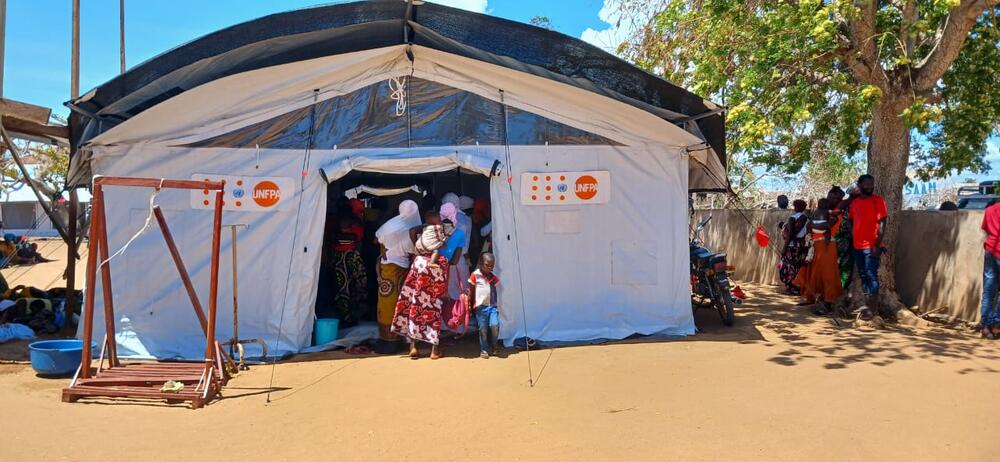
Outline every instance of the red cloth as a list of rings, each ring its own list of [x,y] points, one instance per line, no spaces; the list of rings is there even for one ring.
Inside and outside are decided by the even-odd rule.
[[[357,244],[363,239],[364,231],[360,225],[355,224],[345,228],[341,229],[341,233],[346,234],[352,234],[356,236],[352,242],[339,242],[333,246],[333,250],[339,252],[343,252],[356,249]]]
[[[986,240],[984,244],[984,249],[996,257],[1000,259],[1000,207],[995,205],[987,208],[985,212],[982,224],[982,229],[986,232],[987,236]]]
[[[442,314],[442,319],[451,330],[457,332],[466,332],[468,329],[470,314],[469,308],[470,296],[463,283],[460,280],[461,294],[458,300],[454,300],[450,302],[450,307],[446,306]]]
[[[361,200],[357,199],[349,199],[349,205],[353,216],[359,219],[363,219],[364,217],[365,205]]]
[[[763,225],[759,225],[759,226],[756,232],[756,241],[760,247],[767,247],[769,244],[769,236],[766,232]]]
[[[874,194],[868,197],[860,196],[854,199],[850,205],[849,214],[853,224],[852,231],[854,248],[858,250],[870,249],[874,249],[877,239],[879,222],[883,219],[887,217],[887,208],[884,199],[880,196]]]

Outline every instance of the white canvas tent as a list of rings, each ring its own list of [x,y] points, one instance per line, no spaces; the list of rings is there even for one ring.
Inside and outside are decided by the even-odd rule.
[[[266,339],[275,353],[299,351],[310,344],[329,184],[354,171],[407,175],[458,170],[488,177],[501,291],[501,337],[508,341],[525,335],[542,340],[582,340],[664,332],[683,336],[695,332],[689,300],[686,196],[689,190],[727,189],[719,139],[703,137],[721,117],[717,107],[698,98],[682,106],[694,115],[656,107],[581,77],[536,67],[509,50],[503,56],[468,34],[492,27],[497,42],[518,34],[538,40],[556,38],[619,67],[617,59],[565,36],[519,24],[429,4],[418,7],[389,1],[327,6],[263,18],[246,31],[272,30],[281,23],[285,35],[222,46],[215,42],[240,37],[241,25],[173,50],[72,102],[76,147],[71,170],[80,183],[94,175],[228,179],[225,222],[250,224],[240,235],[240,336]],[[142,357],[199,357],[204,339],[156,230],[139,237],[112,265],[120,355]],[[210,214],[197,194],[165,190],[154,199],[165,211],[197,288],[207,287]],[[113,249],[125,243],[145,222],[150,196],[107,188],[109,239]],[[218,338],[229,338],[231,289],[222,285]],[[341,42],[358,41],[354,49],[331,53],[312,35],[340,33]],[[661,80],[626,66],[621,78]],[[333,18],[343,24],[327,27],[318,18]],[[291,23],[316,30],[295,33]],[[230,269],[224,265],[220,280],[228,281]],[[673,86],[680,99],[693,96]],[[225,256],[232,245],[224,239],[222,251]],[[395,29],[396,38],[379,39]]]

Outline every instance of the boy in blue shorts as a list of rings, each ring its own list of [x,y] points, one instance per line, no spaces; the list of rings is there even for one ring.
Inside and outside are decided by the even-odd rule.
[[[471,275],[469,279],[470,287],[470,305],[475,315],[479,331],[480,353],[481,358],[489,358],[490,354],[496,355],[498,351],[499,320],[497,290],[496,289],[500,282],[498,277],[494,274],[495,258],[492,253],[485,253],[481,255],[478,267]]]

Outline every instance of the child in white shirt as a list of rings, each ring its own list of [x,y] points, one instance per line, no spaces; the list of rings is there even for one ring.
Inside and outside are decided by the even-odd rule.
[[[495,256],[490,253],[483,253],[477,269],[469,278],[470,290],[470,308],[474,313],[478,325],[480,346],[481,350],[480,358],[489,358],[490,354],[497,355],[498,348],[499,321],[497,287],[501,282],[493,271],[495,266]]]

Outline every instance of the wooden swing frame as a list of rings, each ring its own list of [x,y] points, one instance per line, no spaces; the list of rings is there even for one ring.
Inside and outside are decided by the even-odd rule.
[[[225,182],[121,177],[98,177],[94,179],[88,262],[86,268],[86,286],[83,322],[81,365],[68,388],[63,389],[62,399],[65,403],[88,397],[162,399],[169,403],[190,402],[192,408],[198,409],[218,396],[229,378],[229,366],[235,369],[235,364],[223,351],[215,337],[219,280],[221,225]],[[104,190],[105,186],[192,190],[215,191],[211,259],[208,315],[206,316],[159,205],[153,207],[152,211],[206,338],[205,356],[203,362],[163,362],[122,364],[118,358],[115,336],[115,321],[112,290]],[[98,268],[102,282],[105,333],[96,371],[92,371],[92,350],[96,281]],[[168,380],[185,384],[181,391],[162,391],[161,388]]]

